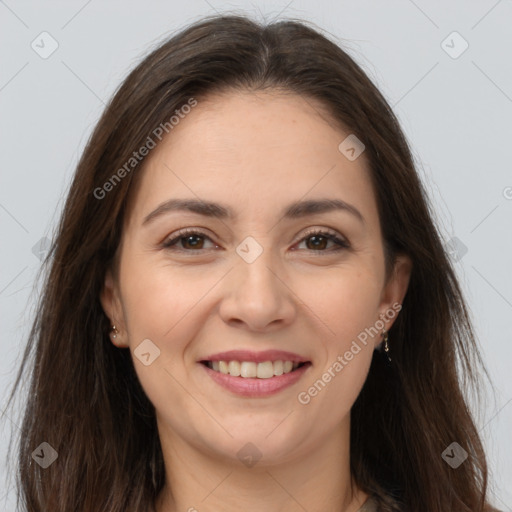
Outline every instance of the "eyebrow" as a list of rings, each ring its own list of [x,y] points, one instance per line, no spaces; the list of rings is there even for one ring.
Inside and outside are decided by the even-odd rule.
[[[230,208],[221,204],[198,199],[171,199],[162,203],[154,210],[145,217],[142,224],[145,225],[157,218],[169,212],[181,211],[190,212],[204,216],[221,219],[234,219],[236,216]],[[282,214],[283,219],[296,219],[311,215],[325,213],[333,211],[344,211],[349,213],[356,217],[361,223],[365,223],[364,217],[356,207],[340,199],[319,199],[317,200],[309,200],[299,201],[292,203],[285,208]]]

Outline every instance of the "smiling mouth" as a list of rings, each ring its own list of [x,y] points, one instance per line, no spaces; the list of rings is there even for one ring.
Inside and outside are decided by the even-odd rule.
[[[303,366],[312,364],[309,362],[297,362],[277,360],[278,361],[267,361],[258,363],[251,361],[235,361],[200,361],[204,365],[216,372],[235,377],[248,378],[268,379],[292,372]]]

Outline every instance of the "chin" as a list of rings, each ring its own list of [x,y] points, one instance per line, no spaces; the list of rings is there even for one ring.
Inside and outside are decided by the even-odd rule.
[[[278,421],[260,422],[256,426],[254,422],[241,424],[231,428],[226,424],[226,428],[233,437],[221,434],[217,436],[215,440],[209,437],[203,440],[203,450],[213,451],[217,457],[223,458],[231,462],[241,463],[250,468],[255,467],[272,466],[292,462],[300,455],[296,447],[305,445],[301,442],[306,436],[306,432],[300,432],[291,425],[284,426],[285,421],[280,425],[286,415],[280,414]]]

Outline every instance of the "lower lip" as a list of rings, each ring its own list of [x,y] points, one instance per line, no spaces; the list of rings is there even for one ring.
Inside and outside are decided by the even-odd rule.
[[[237,377],[215,371],[203,364],[199,363],[214,381],[226,389],[238,395],[248,397],[264,397],[273,395],[296,383],[301,378],[311,365],[309,362],[295,370],[288,373],[266,379]]]

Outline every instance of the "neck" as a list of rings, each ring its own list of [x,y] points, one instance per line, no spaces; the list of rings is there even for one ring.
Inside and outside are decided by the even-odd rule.
[[[307,452],[297,450],[297,456],[291,456],[284,462],[268,464],[257,463],[250,468],[245,466],[237,459],[229,459],[214,455],[209,455],[159,428],[166,472],[166,483],[155,504],[157,512],[212,512],[216,511],[231,512],[243,510],[247,512],[258,512],[263,509],[267,512],[316,512],[357,512],[368,496],[355,485],[350,473],[349,432],[350,421],[348,417],[346,424],[314,450]]]

